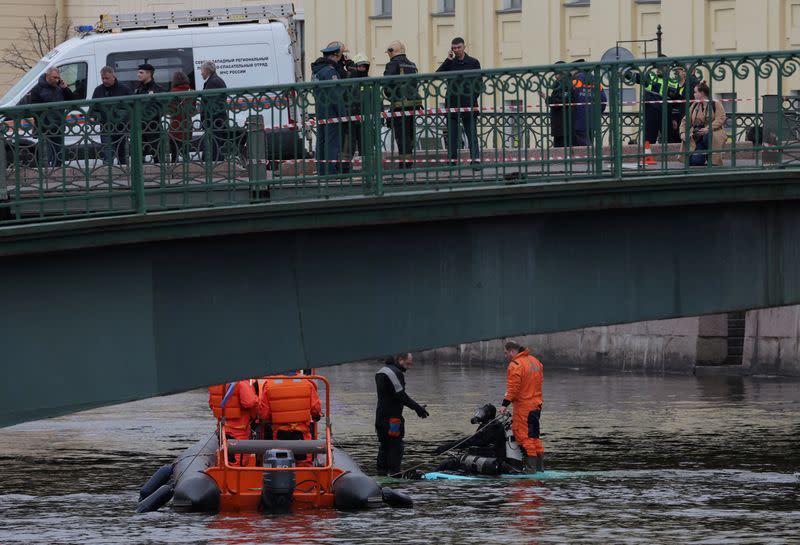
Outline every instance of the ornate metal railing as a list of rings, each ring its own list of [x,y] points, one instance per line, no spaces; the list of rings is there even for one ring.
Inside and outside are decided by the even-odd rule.
[[[612,63],[589,63],[382,78],[361,78],[260,88],[161,94],[0,108],[0,222],[13,222],[132,213],[354,195],[381,195],[403,191],[513,183],[540,183],[579,179],[618,179],[641,175],[683,176],[710,169],[764,169],[794,165],[800,151],[800,98],[785,95],[800,82],[798,51],[776,53],[655,59]],[[694,82],[706,81],[709,95],[725,97],[718,102],[694,101]],[[667,90],[659,94],[650,93],[659,81]],[[682,70],[687,76],[683,85],[678,78]]]

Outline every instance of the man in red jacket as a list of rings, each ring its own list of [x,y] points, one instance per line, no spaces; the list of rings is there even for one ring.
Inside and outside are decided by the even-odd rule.
[[[254,389],[249,380],[242,380],[235,383],[228,383],[209,387],[209,406],[217,419],[225,417],[224,430],[225,436],[229,439],[243,440],[250,439],[251,429],[251,421],[257,417],[258,399]],[[249,455],[235,456],[229,455],[229,463],[237,462],[243,465],[247,465]]]
[[[507,386],[500,412],[505,413],[509,405],[513,403],[512,429],[517,443],[521,446],[525,453],[525,466],[527,470],[534,472],[544,471],[543,462],[544,449],[540,437],[540,418],[542,403],[543,366],[539,360],[531,355],[528,349],[513,341],[508,341],[505,345],[504,353],[509,363],[507,371]]]

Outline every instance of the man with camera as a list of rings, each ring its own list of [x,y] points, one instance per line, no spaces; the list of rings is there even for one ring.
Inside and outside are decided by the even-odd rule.
[[[36,120],[40,136],[40,145],[46,145],[47,166],[55,167],[62,166],[64,159],[63,155],[64,141],[63,129],[65,118],[65,110],[50,110],[40,112]],[[50,67],[40,78],[38,84],[31,90],[30,103],[35,104],[52,103],[73,100],[77,98],[73,92],[62,78],[58,67]]]

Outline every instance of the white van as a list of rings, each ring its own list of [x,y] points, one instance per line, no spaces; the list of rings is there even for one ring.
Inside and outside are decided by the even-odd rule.
[[[209,59],[216,64],[218,73],[228,88],[259,87],[297,82],[301,77],[300,47],[295,38],[293,3],[281,4],[167,12],[156,12],[103,16],[96,27],[77,27],[81,35],[67,40],[51,51],[42,59],[0,99],[0,108],[26,103],[30,92],[48,67],[58,67],[62,78],[76,95],[76,99],[90,99],[95,88],[101,84],[99,70],[106,65],[114,67],[118,80],[129,85],[132,90],[136,87],[138,65],[148,63],[155,67],[154,79],[165,90],[169,90],[172,74],[178,69],[188,75],[193,89],[202,90],[200,65]],[[262,111],[267,127],[286,127],[291,121],[290,110]],[[242,124],[237,114],[237,125]]]

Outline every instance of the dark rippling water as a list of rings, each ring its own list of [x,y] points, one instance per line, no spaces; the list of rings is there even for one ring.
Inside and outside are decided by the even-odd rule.
[[[210,431],[212,426],[204,392],[199,391],[111,407],[0,430],[0,543],[299,543],[456,543],[460,545],[491,543],[800,543],[800,382],[771,378],[698,378],[687,376],[592,375],[584,372],[546,370],[544,411],[542,421],[548,469],[559,470],[546,479],[507,481],[408,481],[395,486],[414,496],[414,510],[378,509],[352,513],[308,513],[280,516],[204,516],[163,511],[140,515],[133,514],[140,485],[159,467]],[[408,392],[427,406],[432,416],[424,421],[409,415],[405,466],[435,463],[429,453],[439,441],[470,432],[469,418],[477,405],[501,400],[505,370],[455,366],[417,367],[408,372]],[[338,444],[348,450],[368,473],[373,472],[375,449],[373,426],[375,366],[360,364],[323,369],[333,386],[334,435]]]

